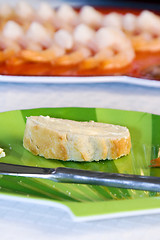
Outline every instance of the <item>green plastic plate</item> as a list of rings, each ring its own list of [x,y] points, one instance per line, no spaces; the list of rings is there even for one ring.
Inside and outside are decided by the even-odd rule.
[[[19,110],[0,113],[0,147],[4,148],[6,153],[6,157],[0,159],[1,162],[41,167],[68,167],[73,168],[107,172],[135,174],[156,176],[160,176],[160,169],[148,168],[152,158],[156,158],[160,142],[160,116],[147,113],[111,109],[85,108],[42,108],[40,109]],[[26,117],[32,115],[40,115],[84,121],[92,120],[102,122],[122,125],[128,127],[131,133],[132,145],[131,153],[127,156],[116,160],[87,163],[65,162],[57,160],[47,160],[42,157],[32,155],[32,154],[23,148],[23,136],[25,127]],[[68,209],[75,220],[79,221],[140,214],[160,212],[160,194],[155,192],[121,189],[108,187],[74,184],[57,183],[49,180],[6,176],[0,176],[0,197],[9,197],[24,200],[30,200],[35,202],[61,206]]]

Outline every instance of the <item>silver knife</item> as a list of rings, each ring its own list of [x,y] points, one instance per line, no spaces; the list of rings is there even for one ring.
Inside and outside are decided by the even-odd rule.
[[[36,167],[19,165],[3,163],[0,163],[0,175],[18,176],[25,177],[40,178],[47,179],[58,182],[67,183],[75,183],[84,184],[99,185],[111,187],[122,188],[142,190],[160,192],[160,177],[144,176],[139,175],[135,175],[116,173],[112,173],[92,171],[75,169],[62,167],[54,168],[50,168]]]

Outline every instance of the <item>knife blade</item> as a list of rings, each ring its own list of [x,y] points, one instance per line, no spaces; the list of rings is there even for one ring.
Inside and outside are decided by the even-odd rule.
[[[76,169],[63,167],[54,168],[50,168],[36,167],[19,165],[3,163],[0,163],[0,175],[16,176],[25,177],[39,178],[48,179],[56,182],[67,183],[77,183],[82,184],[99,185],[111,187],[122,188],[141,190],[149,191],[153,191],[160,192],[160,177],[146,176],[128,174],[101,172],[85,170]]]

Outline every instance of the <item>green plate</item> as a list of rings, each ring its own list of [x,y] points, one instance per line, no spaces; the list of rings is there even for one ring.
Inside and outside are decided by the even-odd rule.
[[[160,142],[160,116],[147,113],[128,111],[109,109],[85,108],[42,108],[40,109],[20,110],[0,113],[0,146],[6,151],[6,157],[0,159],[1,162],[42,167],[68,167],[73,168],[107,172],[135,174],[156,176],[160,176],[160,170],[148,168],[152,158],[156,158]],[[25,126],[26,117],[33,115],[47,115],[54,117],[85,121],[91,120],[108,123],[123,125],[128,127],[131,133],[132,145],[131,153],[127,156],[116,160],[87,163],[66,162],[55,160],[47,160],[42,157],[35,156],[23,148],[23,137]],[[97,186],[74,184],[57,183],[49,180],[6,176],[0,176],[0,197],[10,197],[23,200],[30,200],[39,203],[58,205],[62,206],[70,210],[75,219],[79,221],[130,215],[151,213],[160,211],[160,194],[155,192],[121,189],[101,186]]]

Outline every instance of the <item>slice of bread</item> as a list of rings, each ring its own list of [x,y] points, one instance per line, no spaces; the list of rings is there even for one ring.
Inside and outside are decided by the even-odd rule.
[[[96,161],[108,159],[116,159],[122,156],[129,154],[131,146],[131,140],[129,130],[125,127],[103,123],[95,122],[92,121],[88,122],[81,122],[63,119],[53,118],[41,116],[32,116],[27,118],[26,127],[24,135],[23,143],[24,147],[35,155],[39,155],[44,157],[48,159],[55,159],[67,161],[67,160],[78,161]]]

